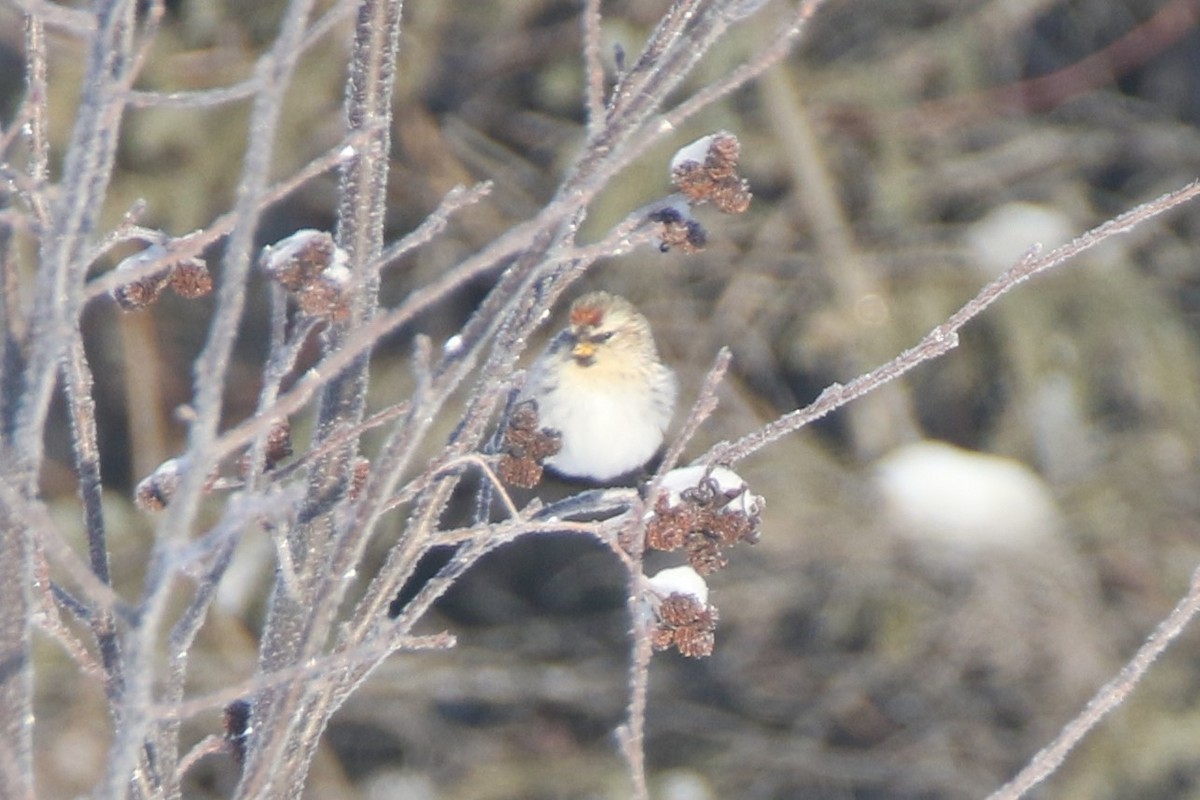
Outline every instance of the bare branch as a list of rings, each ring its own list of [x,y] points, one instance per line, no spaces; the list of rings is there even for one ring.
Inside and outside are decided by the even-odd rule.
[[[1063,762],[1071,750],[1111,712],[1127,699],[1159,656],[1174,642],[1200,611],[1200,568],[1193,573],[1189,590],[1167,617],[1162,620],[1151,635],[1115,678],[1101,688],[1078,716],[1066,725],[1054,741],[1038,752],[1022,770],[1008,783],[989,796],[988,800],[1016,800],[1054,773]]]
[[[601,43],[601,20],[600,0],[586,0],[582,15],[585,94],[589,137],[595,136],[603,123],[605,114],[605,77],[603,64],[600,57]]]
[[[392,265],[405,255],[427,243],[443,232],[453,216],[459,211],[473,205],[489,195],[492,189],[492,181],[484,181],[469,187],[457,186],[447,193],[437,208],[426,217],[416,229],[386,248],[380,256],[375,269],[380,270]]]
[[[642,500],[626,518],[619,537],[629,555],[627,611],[632,622],[633,643],[628,676],[629,694],[626,720],[619,730],[621,749],[630,768],[635,798],[648,798],[645,770],[644,740],[650,663],[653,653],[649,628],[642,622],[644,533],[647,509],[653,508],[661,491],[663,477],[675,467],[686,445],[717,406],[716,392],[731,362],[731,351],[722,347],[707,375],[696,400],[680,433],[667,452]]]
[[[100,468],[100,454],[96,424],[96,411],[92,393],[94,381],[83,347],[82,336],[76,336],[71,343],[63,371],[71,422],[72,442],[79,483],[79,493],[83,503],[85,528],[87,533],[89,563],[92,571],[100,582],[111,585],[108,544],[102,501],[103,484]],[[89,621],[100,646],[101,656],[107,675],[107,688],[110,700],[115,700],[119,693],[122,680],[119,647],[115,618],[111,611],[97,610]]]
[[[89,37],[96,29],[96,18],[94,14],[84,11],[68,8],[56,3],[47,2],[47,0],[13,0],[14,5],[30,17],[35,19],[41,24],[57,28],[81,38]]]
[[[131,106],[137,108],[157,107],[202,108],[215,106],[250,98],[261,89],[256,69],[251,77],[230,86],[201,90],[167,92],[153,91],[130,91],[128,100]],[[347,0],[342,0],[325,13],[306,33],[300,47],[301,53],[306,53],[327,34],[350,15],[355,5]]]
[[[126,610],[127,606],[108,584],[100,580],[63,537],[45,505],[39,501],[26,499],[6,480],[0,477],[0,512],[13,525],[37,532],[39,546],[44,549],[54,567],[65,570],[66,574],[84,594],[84,599],[89,605],[89,611],[120,612]],[[15,536],[1,537],[6,540],[19,538]]]
[[[1032,276],[1056,267],[1113,236],[1122,233],[1188,201],[1200,194],[1200,181],[1194,181],[1179,189],[1136,207],[1092,229],[1071,242],[1043,255],[1036,247],[1004,273],[988,284],[973,298],[914,346],[887,363],[845,385],[834,384],[826,388],[813,403],[783,416],[761,428],[732,442],[720,442],[696,461],[710,464],[732,464],[760,450],[769,444],[803,427],[882,385],[901,376],[920,364],[942,355],[957,346],[959,330],[969,321],[980,314],[1001,296]]]
[[[316,658],[303,665],[290,667],[267,673],[262,673],[207,694],[173,703],[155,705],[152,711],[156,721],[181,720],[211,709],[219,708],[237,700],[252,696],[262,691],[281,687],[292,683],[325,679],[340,671],[352,670],[371,663],[398,651],[445,650],[455,646],[455,637],[447,633],[428,635],[414,635],[392,638],[385,642],[376,642],[353,649]]]
[[[262,63],[259,78],[263,91],[256,95],[232,228],[223,263],[222,277],[208,342],[195,364],[194,418],[190,427],[188,457],[191,468],[183,472],[178,489],[156,529],[155,544],[145,582],[139,628],[125,640],[126,684],[118,716],[121,721],[109,751],[103,790],[110,797],[122,797],[138,762],[150,720],[147,711],[154,683],[153,660],[158,629],[165,613],[173,550],[185,542],[199,507],[220,417],[229,361],[245,301],[244,289],[251,263],[251,252],[274,146],[274,138],[287,84],[295,66],[304,25],[313,0],[293,0],[284,15],[281,31],[272,48],[273,56]]]
[[[117,287],[155,273],[176,261],[198,255],[205,249],[225,237],[232,231],[238,215],[235,210],[218,217],[202,230],[171,240],[167,255],[120,274],[110,270],[88,282],[85,295],[88,302],[109,294]],[[352,147],[365,136],[365,131],[348,137],[290,177],[264,190],[255,211],[260,215],[272,205],[285,198],[310,180],[336,167],[343,161],[346,147]],[[92,253],[92,260],[102,256],[102,252]]]
[[[94,229],[115,158],[123,91],[133,77],[131,53],[135,3],[130,0],[106,4],[91,45],[85,85],[91,88],[82,97],[71,140],[66,153],[61,193],[53,211],[52,233],[41,237],[40,264],[31,324],[29,351],[24,373],[24,389],[11,438],[14,474],[23,473],[29,489],[43,458],[43,431],[59,361],[76,329],[75,318],[82,304],[82,284],[86,268],[83,260],[88,238]]]
[[[701,110],[745,85],[785,58],[803,31],[808,22],[824,4],[825,0],[803,0],[789,23],[781,27],[775,37],[758,54],[754,59],[740,66],[714,83],[702,89],[663,116],[663,126],[668,129],[677,128]]]

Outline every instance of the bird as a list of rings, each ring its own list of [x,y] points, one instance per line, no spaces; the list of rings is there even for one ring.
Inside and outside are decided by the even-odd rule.
[[[570,309],[568,326],[554,337],[529,370],[522,397],[536,401],[539,426],[556,431],[561,439],[561,448],[544,463],[564,479],[601,484],[632,474],[647,464],[659,451],[672,416],[678,388],[674,373],[660,359],[648,320],[625,298],[597,290],[577,298]]]

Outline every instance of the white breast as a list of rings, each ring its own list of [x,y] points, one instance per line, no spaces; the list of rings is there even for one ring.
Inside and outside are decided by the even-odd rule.
[[[664,368],[665,378],[656,381],[660,389],[656,392],[650,388],[652,382],[602,379],[587,368],[572,366],[564,370],[558,385],[539,387],[539,418],[541,426],[558,430],[562,435],[562,447],[559,453],[547,460],[547,464],[564,475],[605,481],[635,470],[650,460],[661,446],[674,403],[675,387],[673,376]]]

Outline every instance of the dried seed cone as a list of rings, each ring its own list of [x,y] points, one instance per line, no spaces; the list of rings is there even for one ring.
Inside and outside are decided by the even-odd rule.
[[[331,235],[325,231],[303,230],[263,250],[260,260],[260,266],[270,277],[290,292],[297,292],[317,281],[324,270],[333,263],[337,248]]]
[[[145,308],[157,301],[162,291],[167,285],[171,277],[170,269],[118,287],[113,290],[112,295],[123,311],[132,311]]]
[[[170,278],[170,284],[173,291],[182,297],[192,299],[208,295],[213,289],[213,280],[205,261],[199,258],[190,258],[180,262],[175,267]]]

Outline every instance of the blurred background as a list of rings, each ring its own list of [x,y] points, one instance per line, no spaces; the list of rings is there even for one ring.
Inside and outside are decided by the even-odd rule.
[[[740,464],[739,472],[767,502],[761,543],[731,550],[729,566],[708,581],[721,616],[714,656],[698,661],[661,653],[652,664],[646,748],[655,796],[677,800],[963,798],[984,796],[1024,764],[1118,668],[1183,593],[1200,558],[1200,258],[1200,208],[1186,206],[1019,288],[966,328],[950,355]],[[1200,2],[1189,0],[830,0],[786,64],[701,115],[615,182],[594,207],[583,238],[595,239],[632,209],[670,192],[667,165],[675,148],[719,128],[736,133],[755,202],[737,218],[701,208],[710,246],[700,254],[643,252],[598,264],[577,289],[602,287],[629,296],[648,316],[688,404],[722,344],[735,352],[719,409],[687,454],[748,431],[893,357],[945,318],[1036,242],[1052,248],[1132,206],[1200,177]],[[335,718],[313,773],[310,798],[622,798],[629,790],[612,732],[624,717],[628,639],[621,568],[594,542],[536,538],[496,551],[446,598],[424,628],[457,634],[457,650],[392,658]],[[398,71],[388,218],[390,240],[414,228],[453,185],[492,179],[494,194],[385,276],[383,303],[393,304],[544,205],[580,146],[582,121],[579,3],[556,0],[408,1]],[[174,412],[191,394],[191,361],[202,346],[211,302],[166,297],[150,310],[125,315],[109,300],[93,303],[83,321],[94,371],[116,579],[135,597],[152,524],[129,505],[132,485],[180,448],[185,429]],[[1187,632],[1132,697],[1036,796],[1062,798],[1200,798],[1198,631]],[[141,197],[145,224],[181,236],[232,207],[249,110],[243,102],[203,109],[130,110],[106,213],[110,226]],[[242,81],[276,32],[282,2],[173,1],[138,88],[179,91]],[[108,719],[100,683],[83,679],[56,644],[40,642],[38,770],[46,798],[85,791],[102,769]],[[251,673],[270,567],[270,544],[250,536],[191,661],[193,691],[212,690]],[[277,142],[276,175],[285,177],[339,141],[349,26],[343,24],[303,58]],[[412,335],[451,336],[489,287],[483,278],[382,345],[372,366],[375,409],[405,396]],[[266,341],[266,292],[254,285],[227,407],[230,423],[253,409]],[[264,245],[303,227],[332,228],[337,179],[326,175],[269,212],[259,234]],[[787,11],[771,3],[704,59],[686,89],[696,90],[755,54]],[[58,157],[71,127],[83,52],[78,41],[51,38],[51,129]],[[619,47],[633,59],[667,2],[604,2],[606,66]],[[22,91],[21,17],[0,5],[0,109],[7,123]],[[51,435],[47,495],[68,528],[80,528],[65,422]],[[214,755],[196,767],[188,796],[224,797],[237,779],[232,759]],[[216,712],[188,721],[189,742],[219,730]],[[377,564],[401,519],[372,553]]]

